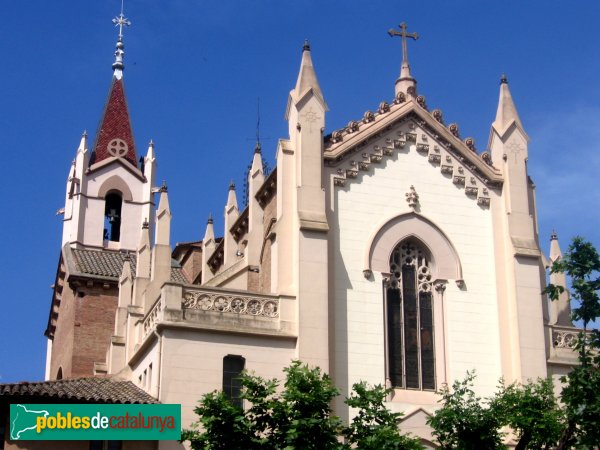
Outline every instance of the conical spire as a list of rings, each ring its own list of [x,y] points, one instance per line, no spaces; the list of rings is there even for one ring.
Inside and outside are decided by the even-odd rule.
[[[551,273],[550,274],[550,283],[566,288],[559,296],[558,300],[552,301],[550,305],[550,324],[552,325],[573,326],[571,319],[570,296],[568,289],[566,274],[563,272]],[[551,235],[550,258],[551,262],[554,263],[562,258],[562,253],[560,248],[556,231],[553,231]]]
[[[135,167],[137,167],[137,158],[125,93],[122,79],[113,78],[108,99],[96,138],[91,165],[112,157],[123,158]]]
[[[518,114],[510,92],[506,75],[503,74],[500,82],[500,91],[499,100],[496,118],[493,124],[497,131],[501,134],[511,125],[513,121],[521,127],[523,127]]]
[[[551,262],[553,263],[557,260],[562,257],[562,253],[560,248],[556,231],[553,230],[553,231],[551,235],[550,258]]]
[[[209,242],[210,241],[214,241],[214,228],[212,214],[210,214],[208,219],[207,222],[205,234],[203,240],[205,244]]]
[[[121,9],[121,14],[113,19],[113,23],[119,27],[119,33],[113,66],[114,75],[96,139],[90,164],[94,164],[112,157],[123,158],[137,168],[137,158],[124,89],[122,74],[124,68],[123,59],[124,52],[123,35],[123,27],[131,25],[129,21],[125,18]]]
[[[310,44],[306,39],[303,47],[301,65],[296,85],[294,91],[297,99],[304,95],[308,89],[312,88],[314,93],[324,102],[324,98],[316,75],[311,56]]]
[[[238,207],[236,194],[235,187],[233,180],[230,183],[228,193],[227,204],[225,209],[228,210],[233,206]]]
[[[171,214],[166,183],[163,182],[163,185],[160,189],[160,198],[156,216],[156,228],[155,243],[158,245],[170,245],[170,226]]]

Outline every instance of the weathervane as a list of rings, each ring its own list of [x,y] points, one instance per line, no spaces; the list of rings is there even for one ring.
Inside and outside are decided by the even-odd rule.
[[[407,33],[407,26],[405,22],[403,22],[399,25],[401,30],[402,31],[398,31],[394,29],[389,29],[388,34],[392,37],[397,36],[401,36],[402,40],[403,64],[404,62],[408,63],[408,60],[406,38],[410,38],[415,40],[419,37],[417,33]]]
[[[125,18],[123,10],[123,4],[124,0],[122,0],[121,3],[121,11],[119,16],[115,17],[112,21],[115,25],[119,27],[119,41],[121,41],[123,37],[123,27],[126,26],[130,26],[131,22],[126,18]]]

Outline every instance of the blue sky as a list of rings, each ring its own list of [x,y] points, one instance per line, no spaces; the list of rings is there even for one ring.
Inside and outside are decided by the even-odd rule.
[[[173,217],[172,242],[195,240],[203,236],[207,216],[212,211],[219,231],[230,179],[235,180],[241,202],[244,172],[252,156],[256,123],[256,102],[260,96],[263,150],[272,168],[277,137],[286,137],[288,127],[283,119],[288,93],[296,81],[304,38],[310,39],[314,64],[328,105],[327,133],[341,127],[383,101],[392,99],[401,59],[400,40],[388,37],[387,30],[405,20],[421,39],[408,45],[412,71],[430,108],[442,108],[446,123],[458,122],[463,137],[474,136],[479,151],[485,150],[490,127],[496,112],[499,76],[505,72],[524,127],[530,136],[529,171],[536,184],[542,246],[547,252],[552,227],[557,229],[564,251],[570,238],[579,233],[600,247],[598,220],[600,159],[600,49],[597,25],[600,18],[599,1],[532,1],[383,1],[267,0],[261,1],[125,0],[125,14],[134,24],[125,31],[125,82],[137,149],[143,154],[150,139],[155,140],[160,179],[168,182]],[[42,379],[45,356],[45,328],[60,246],[61,220],[54,213],[63,206],[66,176],[83,130],[94,136],[108,91],[117,32],[110,21],[120,10],[119,0],[21,0],[0,2],[4,67],[0,74],[0,138],[0,168],[4,189],[1,259],[3,290],[0,323],[0,382]]]

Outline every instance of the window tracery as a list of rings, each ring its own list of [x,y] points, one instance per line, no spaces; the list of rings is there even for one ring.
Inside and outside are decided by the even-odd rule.
[[[432,279],[431,260],[423,246],[415,239],[407,239],[397,245],[390,258],[390,277],[387,283],[386,292],[388,359],[388,375],[393,387],[427,390],[435,390],[435,366],[432,292]]]

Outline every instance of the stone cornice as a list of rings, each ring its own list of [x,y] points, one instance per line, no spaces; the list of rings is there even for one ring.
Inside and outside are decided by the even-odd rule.
[[[418,125],[425,131],[449,153],[477,175],[485,184],[496,185],[501,185],[503,181],[502,173],[491,165],[491,160],[487,151],[480,155],[476,153],[473,138],[467,138],[464,142],[459,139],[458,125],[452,124],[447,128],[443,125],[442,114],[440,110],[435,110],[431,113],[425,109],[425,102],[423,97],[419,97],[416,101],[411,98],[405,100],[401,99],[396,101],[392,105],[382,102],[377,112],[367,111],[361,121],[351,121],[346,128],[337,131],[328,136],[325,143],[324,159],[327,166],[336,166],[359,149],[363,149],[401,122],[411,120]],[[373,154],[376,160],[383,155]]]

